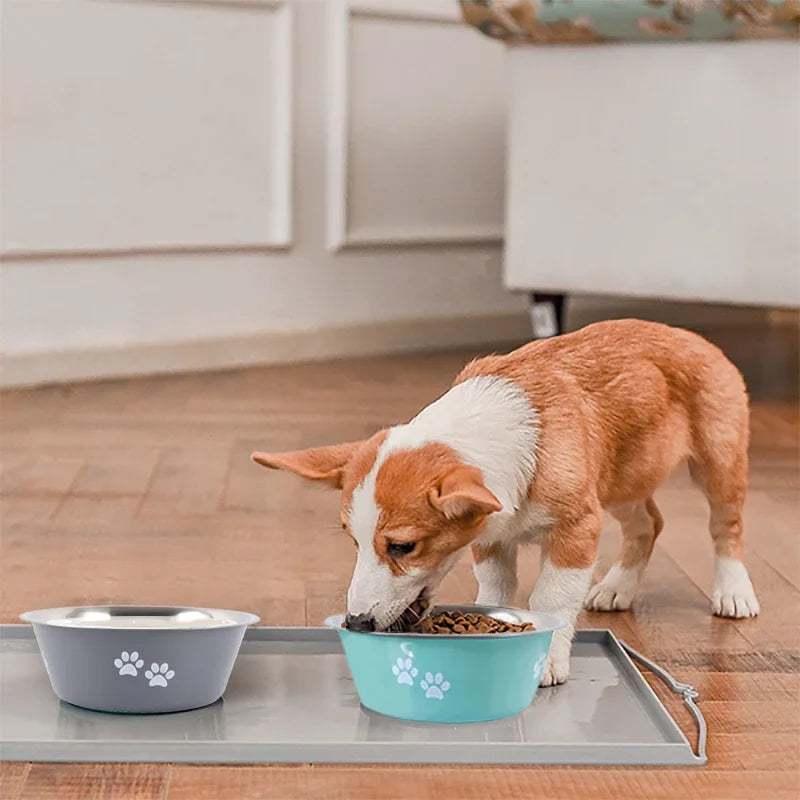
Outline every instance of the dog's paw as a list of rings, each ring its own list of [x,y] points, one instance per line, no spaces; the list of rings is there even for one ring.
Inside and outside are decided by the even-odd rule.
[[[540,686],[545,687],[558,685],[566,682],[569,674],[569,658],[555,658],[549,657],[544,667],[540,681]]]
[[[754,592],[750,596],[731,594],[720,594],[715,592],[712,602],[712,613],[717,616],[728,618],[740,619],[757,616],[760,612],[760,606]]]
[[[717,563],[714,590],[712,600],[712,613],[717,616],[728,618],[745,618],[757,616],[760,612],[760,606],[746,569],[740,561],[720,558]]]
[[[717,616],[738,619],[758,616],[760,612],[760,604],[751,585],[748,590],[737,592],[724,593],[715,590],[712,601],[712,613]]]
[[[571,627],[568,636],[563,629],[555,632],[540,681],[540,686],[546,687],[565,683],[569,675],[572,632]]]
[[[638,586],[639,578],[636,570],[626,569],[614,564],[602,580],[591,588],[584,603],[585,607],[589,610],[600,611],[621,611],[630,609]]]

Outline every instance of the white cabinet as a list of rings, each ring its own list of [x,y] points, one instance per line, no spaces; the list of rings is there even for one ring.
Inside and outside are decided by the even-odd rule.
[[[636,44],[590,47],[518,47],[509,49],[510,93],[505,282],[512,289],[607,294],[780,306],[800,306],[800,75],[796,42],[767,42]]]

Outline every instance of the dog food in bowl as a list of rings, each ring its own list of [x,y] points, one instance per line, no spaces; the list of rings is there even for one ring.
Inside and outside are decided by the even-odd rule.
[[[489,628],[484,616],[513,630],[461,633],[457,635],[417,631],[397,632],[356,631],[343,628],[344,614],[329,618],[325,624],[336,630],[340,638],[361,703],[368,709],[405,720],[446,723],[481,722],[511,716],[524,710],[531,702],[538,688],[554,632],[567,624],[556,615],[490,606],[441,606],[432,610],[430,625],[441,626],[440,615],[444,614],[449,624],[464,626],[458,619],[477,619]]]
[[[492,633],[516,633],[530,631],[534,631],[535,627],[532,622],[509,622],[484,614],[469,612],[463,613],[458,610],[452,612],[442,611],[423,619],[413,627],[411,631],[428,634],[441,634],[445,635],[458,634],[466,635]]]
[[[190,710],[211,704],[220,698],[225,689],[247,626],[259,622],[259,617],[245,612],[206,608],[137,606],[92,606],[37,610],[21,615],[23,620],[31,623],[54,691],[62,700],[88,709],[124,713],[159,713]]]

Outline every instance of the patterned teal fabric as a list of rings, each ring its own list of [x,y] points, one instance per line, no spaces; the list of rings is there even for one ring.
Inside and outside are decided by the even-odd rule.
[[[510,42],[540,44],[683,40],[800,39],[800,0],[460,0],[462,15],[467,22],[488,36]]]

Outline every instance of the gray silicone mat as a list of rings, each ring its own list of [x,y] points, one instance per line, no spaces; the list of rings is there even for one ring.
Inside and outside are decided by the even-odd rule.
[[[0,625],[0,754],[3,760],[240,763],[308,762],[590,764],[687,765],[704,763],[705,757],[695,756],[687,740],[610,631],[579,631],[573,650],[571,677],[565,686],[541,689],[528,709],[515,717],[488,723],[449,725],[402,722],[361,708],[335,631],[313,628],[257,628],[248,631],[224,698],[211,706],[190,712],[141,716],[109,714],[84,710],[59,701],[52,691],[30,627],[22,625]]]

